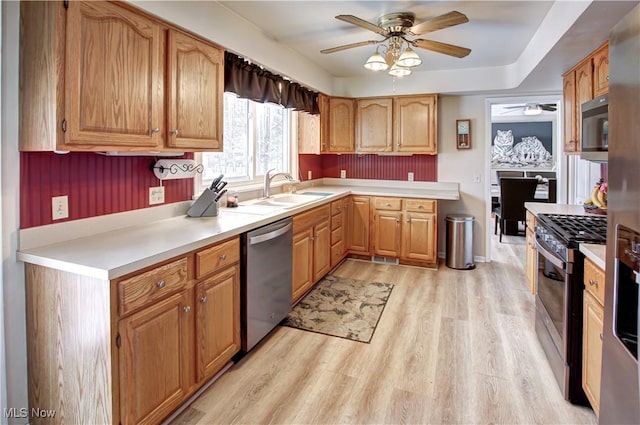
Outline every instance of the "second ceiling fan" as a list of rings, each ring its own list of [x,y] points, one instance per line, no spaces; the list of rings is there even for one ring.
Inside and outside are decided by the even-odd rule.
[[[376,53],[366,62],[365,67],[372,70],[379,70],[396,67],[408,70],[412,67],[419,65],[421,61],[418,56],[411,48],[411,46],[436,52],[459,58],[469,55],[470,49],[437,41],[422,39],[412,39],[408,38],[469,22],[468,17],[458,11],[454,11],[438,16],[415,25],[415,15],[411,12],[399,12],[386,14],[380,17],[377,25],[352,15],[339,15],[334,18],[371,31],[384,37],[380,40],[369,40],[321,50],[321,53],[327,54],[367,45],[379,44]],[[384,57],[379,52],[380,45],[385,46],[387,51],[383,51]],[[389,40],[388,47],[381,44]],[[407,48],[403,51],[403,43],[407,43]]]

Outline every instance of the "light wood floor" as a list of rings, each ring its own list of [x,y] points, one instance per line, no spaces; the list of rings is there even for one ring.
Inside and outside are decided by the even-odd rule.
[[[500,244],[495,237],[492,263],[479,263],[474,271],[451,270],[442,263],[437,271],[348,260],[333,273],[340,276],[393,283],[395,286],[370,344],[366,344],[285,327],[280,327],[240,362],[230,369],[171,424],[362,424],[439,423],[476,424],[497,423],[520,424],[589,424],[598,422],[590,409],[569,404],[562,397],[534,331],[533,301],[524,281],[524,237],[505,236]]]

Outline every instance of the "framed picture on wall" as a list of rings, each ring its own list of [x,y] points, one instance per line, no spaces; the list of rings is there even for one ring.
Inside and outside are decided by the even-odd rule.
[[[456,143],[457,149],[471,149],[471,119],[457,119],[456,122]]]

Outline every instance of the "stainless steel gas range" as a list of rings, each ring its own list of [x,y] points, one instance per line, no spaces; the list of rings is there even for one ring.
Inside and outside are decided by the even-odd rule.
[[[537,221],[536,232],[536,243],[538,252],[536,286],[536,332],[565,399],[577,404],[589,405],[582,387],[581,377],[582,369],[583,276],[584,256],[578,251],[579,243],[606,244],[607,218],[603,216],[540,214]]]

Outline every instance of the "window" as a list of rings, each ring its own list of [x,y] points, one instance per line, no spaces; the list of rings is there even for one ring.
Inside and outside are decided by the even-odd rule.
[[[240,98],[230,93],[224,93],[223,142],[224,152],[201,153],[201,162],[204,166],[204,170],[201,176],[201,184],[204,188],[217,176],[222,173],[230,185],[247,185],[261,181],[267,171],[274,168],[279,172],[293,172],[292,159],[295,155],[291,151],[290,111],[278,105],[257,103],[249,100]]]

